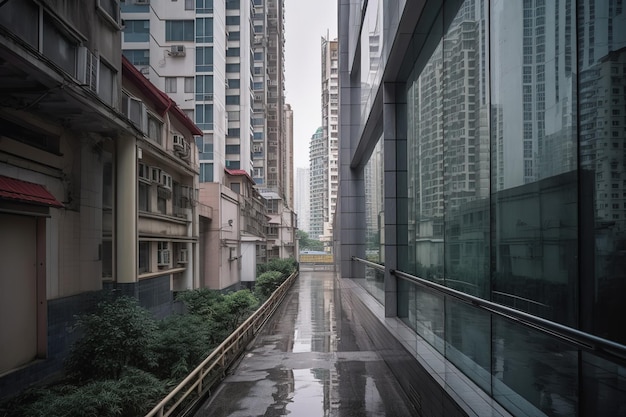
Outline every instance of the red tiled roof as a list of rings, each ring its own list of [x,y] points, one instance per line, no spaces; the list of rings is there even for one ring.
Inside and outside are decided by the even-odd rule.
[[[4,176],[0,176],[0,198],[12,200],[34,204],[60,208],[64,207],[45,187],[39,184],[24,181]]]
[[[122,67],[123,75],[129,79],[137,88],[151,100],[154,106],[161,116],[170,111],[185,127],[189,129],[192,135],[202,135],[203,133],[195,124],[178,106],[168,95],[160,90],[145,77],[126,57],[122,56]]]
[[[226,171],[229,175],[236,176],[245,176],[254,184],[256,184],[252,177],[251,177],[247,171],[239,169],[229,169],[225,168],[225,173]]]

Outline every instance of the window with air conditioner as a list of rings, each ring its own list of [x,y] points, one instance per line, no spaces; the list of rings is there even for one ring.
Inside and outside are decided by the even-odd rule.
[[[160,185],[165,188],[171,190],[172,188],[172,179],[171,175],[170,175],[165,172],[161,171]]]

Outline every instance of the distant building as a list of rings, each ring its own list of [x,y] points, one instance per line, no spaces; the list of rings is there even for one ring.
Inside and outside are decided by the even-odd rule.
[[[310,170],[307,168],[296,168],[295,185],[295,211],[298,216],[298,229],[310,234],[310,214],[311,204],[309,174]]]

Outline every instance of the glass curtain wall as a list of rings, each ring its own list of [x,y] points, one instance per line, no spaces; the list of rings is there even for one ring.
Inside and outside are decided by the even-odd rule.
[[[366,241],[366,257],[368,261],[384,265],[384,226],[385,222],[384,217],[384,152],[383,141],[381,137],[375,147],[364,169],[365,197]],[[365,280],[358,280],[358,282],[380,302],[384,304],[384,273],[374,268],[366,267],[366,271]]]
[[[407,215],[409,256],[398,260],[399,268],[418,277],[621,343],[626,343],[626,332],[615,318],[624,316],[624,303],[620,300],[626,289],[626,82],[626,16],[622,1],[596,0],[465,0],[451,16],[441,15],[431,32],[445,34],[431,44],[429,56],[418,59],[407,83],[408,125],[406,158],[408,170],[408,205],[398,209],[398,216]],[[439,351],[515,415],[626,415],[620,404],[624,398],[625,368],[580,350],[553,337],[400,280],[399,285],[398,315]]]

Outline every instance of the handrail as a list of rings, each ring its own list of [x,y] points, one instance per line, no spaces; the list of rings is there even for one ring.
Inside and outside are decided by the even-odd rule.
[[[204,384],[206,378],[211,385],[210,379],[215,378],[214,370],[223,374],[226,370],[238,356],[238,354],[257,333],[282,301],[285,295],[299,274],[297,270],[282,283],[262,305],[217,347],[172,391],[155,406],[145,417],[167,417],[173,414],[184,401],[196,391],[199,397],[212,386]],[[168,402],[175,401],[168,409]]]
[[[399,270],[391,269],[390,273],[400,278],[418,285],[452,297],[458,300],[501,317],[511,320],[540,332],[557,338],[592,353],[601,355],[610,360],[626,364],[626,346],[570,327],[499,304],[474,296],[465,293],[407,273]],[[352,256],[352,260],[368,265],[372,262]]]
[[[365,264],[365,265],[383,272],[385,271],[385,266],[354,256],[353,255],[352,260]]]

